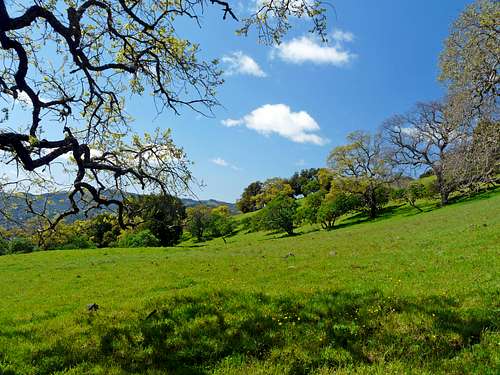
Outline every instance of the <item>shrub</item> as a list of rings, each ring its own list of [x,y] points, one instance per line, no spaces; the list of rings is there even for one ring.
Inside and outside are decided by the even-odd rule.
[[[198,206],[191,207],[186,210],[187,213],[186,228],[189,233],[199,241],[203,241],[205,233],[210,226],[211,218],[211,212],[210,208],[205,206],[200,205]]]
[[[125,232],[119,237],[118,246],[128,248],[143,247],[156,247],[160,246],[160,241],[152,234],[150,230],[146,229],[135,233],[133,232]]]
[[[298,224],[304,222],[313,224],[317,222],[317,215],[323,199],[326,193],[322,190],[309,194],[303,201],[303,204],[297,209],[296,220]]]
[[[12,254],[21,253],[30,253],[36,250],[36,246],[28,239],[24,238],[15,238],[11,240],[9,244],[9,248],[8,252]]]
[[[297,206],[295,199],[285,195],[279,195],[269,202],[265,208],[261,211],[262,217],[261,215],[263,229],[271,230],[275,230],[279,232],[285,232],[289,235],[293,235],[294,224],[294,220],[296,216]]]
[[[83,235],[76,235],[72,237],[67,242],[59,247],[61,249],[85,249],[94,248],[97,246],[85,236]]]
[[[211,218],[209,224],[209,230],[211,237],[221,237],[225,243],[226,242],[225,237],[233,234],[236,228],[236,222],[231,218],[229,208],[226,206],[220,206],[215,208],[211,212]]]
[[[413,182],[408,185],[408,186],[405,190],[405,198],[408,203],[413,207],[422,212],[422,208],[421,210],[417,205],[416,207],[416,200],[422,198],[426,196],[426,187],[421,183],[417,182]]]
[[[261,212],[259,212],[254,215],[250,217],[247,217],[242,220],[241,221],[242,228],[248,233],[256,232],[262,229],[262,224],[261,222],[262,216]]]
[[[318,216],[317,220],[320,222],[323,229],[333,229],[336,219],[360,206],[360,199],[354,195],[342,192],[339,192],[335,194],[328,194],[325,198],[318,210]]]
[[[148,229],[159,239],[162,246],[172,246],[178,243],[182,234],[182,224],[186,217],[186,210],[184,205],[180,199],[176,197],[168,195],[151,195],[147,196],[139,196],[132,199],[130,205],[134,216],[138,216],[143,222],[140,226],[141,229]]]
[[[9,243],[5,238],[1,237],[0,238],[0,256],[3,255],[8,254],[9,250]]]

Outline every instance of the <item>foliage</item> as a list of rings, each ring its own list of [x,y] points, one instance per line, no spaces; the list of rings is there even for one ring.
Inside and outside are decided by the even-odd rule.
[[[334,178],[334,174],[333,171],[327,168],[320,168],[317,175],[318,176],[318,180],[320,187],[321,190],[329,192],[331,188],[331,184]]]
[[[430,168],[425,171],[426,172],[421,173],[418,177],[420,179],[427,177],[434,176],[434,171]]]
[[[76,221],[70,224],[62,223],[55,228],[51,232],[42,233],[36,237],[41,237],[38,242],[40,243],[40,247],[45,250],[62,249],[83,249],[96,247],[96,245],[91,241],[88,228],[91,223],[91,219],[84,221]]]
[[[9,241],[1,236],[0,237],[0,256],[8,254],[9,250]]]
[[[191,183],[190,163],[183,149],[174,144],[169,130],[138,134],[126,109],[128,101],[140,97],[153,97],[159,113],[168,110],[177,115],[183,107],[204,114],[210,114],[218,103],[216,93],[223,81],[218,59],[207,60],[199,45],[182,34],[185,28],[180,26],[190,22],[201,27],[205,8],[218,8],[221,21],[228,18],[237,23],[238,34],[245,35],[254,28],[258,30],[260,40],[271,45],[279,43],[297,17],[311,20],[313,32],[326,39],[326,11],[319,2],[300,0],[292,2],[264,2],[248,14],[247,7],[240,21],[231,5],[225,1],[192,0],[188,1],[161,1],[145,0],[137,2],[118,0],[92,1],[41,1],[30,4],[20,0],[0,0],[0,94],[9,106],[18,104],[31,113],[29,122],[22,130],[5,127],[0,130],[1,162],[15,161],[18,168],[26,173],[1,185],[11,191],[28,191],[35,187],[51,191],[60,189],[61,183],[59,176],[51,173],[53,163],[62,162],[73,183],[68,196],[71,204],[68,210],[53,218],[44,210],[31,212],[53,228],[68,216],[108,208],[116,210],[119,225],[123,228],[128,226],[126,219],[131,218],[124,203],[131,187],[173,195],[184,193]],[[1,124],[10,116],[5,108],[0,115]]]
[[[294,199],[286,195],[278,195],[270,201],[262,211],[260,219],[263,229],[270,230],[274,230],[280,232],[285,232],[289,235],[293,235],[294,223],[296,217],[297,203]]]
[[[471,136],[464,140],[460,145],[449,152],[445,161],[445,174],[447,179],[457,181],[461,189],[468,189],[472,191],[480,190],[481,186],[486,184],[493,185],[500,171],[500,122],[482,118],[474,128]]]
[[[315,192],[308,195],[303,199],[302,204],[298,207],[296,217],[296,221],[300,223],[304,223],[303,222],[312,224],[317,223],[318,211],[326,194],[324,190],[322,190]]]
[[[258,209],[255,197],[262,193],[263,185],[259,180],[248,185],[244,190],[240,199],[236,202],[238,209],[244,213],[248,212],[252,212]]]
[[[247,217],[246,217],[240,221],[240,225],[242,226],[242,229],[248,233],[256,232],[263,229],[262,220],[262,211],[258,211],[255,215]]]
[[[462,112],[461,108],[456,108],[449,102],[440,102],[418,103],[414,109],[404,114],[394,116],[383,122],[384,134],[389,144],[392,161],[402,170],[409,168],[414,170],[423,167],[431,169],[436,177],[437,188],[441,197],[441,205],[447,205],[450,194],[459,189],[462,184],[462,179],[455,173],[459,164],[458,160],[450,157],[455,152],[462,149],[472,130],[472,120],[470,116],[459,116]]]
[[[119,236],[118,241],[118,246],[125,248],[152,247],[157,247],[161,245],[160,240],[148,229],[144,229],[135,232],[125,231]]]
[[[214,238],[221,237],[226,243],[225,237],[229,236],[233,234],[236,228],[236,222],[232,218],[228,207],[223,205],[212,209],[210,214],[211,216],[209,228],[210,236]]]
[[[500,46],[498,33],[500,14],[500,2],[493,0],[476,0],[473,4],[469,5],[454,23],[440,58],[440,64],[441,72],[439,78],[447,84],[449,90],[449,94],[463,106],[469,110],[487,111],[487,106],[497,106],[500,84],[499,70],[500,66]]]
[[[294,193],[292,187],[286,179],[276,177],[266,180],[263,184],[262,188],[262,192],[255,197],[256,204],[257,208],[261,208],[265,206],[274,199],[279,196],[287,196],[292,197]]]
[[[333,149],[328,157],[327,162],[332,172],[335,176],[331,183],[334,187],[332,189],[339,190],[358,195],[361,200],[370,218],[376,217],[383,205],[388,202],[388,191],[387,184],[394,179],[393,171],[383,148],[383,140],[381,134],[378,133],[374,135],[360,131],[356,131],[347,136],[349,143],[347,145],[339,146]]]
[[[115,245],[121,230],[116,216],[112,214],[108,213],[104,213],[92,218],[87,223],[87,231],[89,238],[98,248],[114,246]]]
[[[36,246],[35,245],[32,241],[27,238],[19,237],[14,238],[10,239],[9,244],[8,253],[11,254],[21,254],[30,253],[36,250]]]
[[[500,226],[500,191],[495,191],[420,214],[408,206],[394,208],[391,214],[370,222],[358,217],[345,218],[335,231],[314,231],[308,226],[296,229],[297,236],[289,237],[266,233],[236,234],[225,247],[218,241],[207,242],[201,247],[151,248],[45,252],[24,256],[0,257],[1,306],[0,311],[0,372],[7,374],[180,374],[343,374],[496,374],[498,367],[498,343],[500,339],[498,308],[498,230]],[[97,313],[87,311],[87,304],[96,302],[100,307]]]
[[[140,228],[149,230],[160,242],[161,246],[172,246],[178,243],[182,234],[182,224],[186,217],[186,210],[182,202],[179,198],[168,195],[149,195],[135,197],[130,204],[132,206],[131,210],[136,215],[140,217]]]
[[[299,172],[295,172],[292,177],[287,180],[287,183],[291,186],[293,191],[293,195],[296,197],[301,195],[306,196],[309,194],[319,190],[319,184],[317,175],[319,170],[316,168],[311,168],[309,169],[304,169]]]
[[[203,241],[205,236],[205,232],[209,229],[211,222],[211,210],[208,206],[198,205],[200,206],[189,207],[186,211],[187,215],[186,224],[186,228],[189,233],[199,241]]]
[[[321,225],[323,229],[333,229],[336,220],[341,216],[346,214],[360,206],[360,199],[356,195],[340,191],[332,191],[326,195],[317,212],[317,220]]]
[[[427,190],[424,184],[417,182],[411,182],[405,190],[405,194],[404,196],[406,200],[410,205],[411,206],[422,212],[422,209],[415,205],[417,200],[425,197],[427,193]]]

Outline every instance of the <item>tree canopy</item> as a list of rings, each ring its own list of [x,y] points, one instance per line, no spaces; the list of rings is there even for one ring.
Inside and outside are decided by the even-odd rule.
[[[140,0],[89,0],[33,2],[0,0],[0,98],[7,103],[0,118],[4,123],[10,114],[7,108],[12,103],[24,103],[26,111],[31,112],[31,119],[27,127],[21,124],[12,129],[0,128],[0,159],[2,163],[14,165],[26,172],[13,181],[4,181],[2,189],[27,191],[37,185],[45,189],[61,189],[61,184],[51,172],[51,166],[60,161],[74,178],[68,192],[72,208],[51,219],[43,212],[33,212],[38,216],[47,218],[51,227],[69,215],[110,206],[118,207],[120,226],[126,226],[123,200],[131,187],[173,195],[186,190],[191,179],[190,164],[183,150],[174,144],[169,131],[163,130],[141,135],[135,133],[132,120],[125,110],[127,101],[135,95],[152,94],[159,112],[170,110],[177,114],[183,106],[207,115],[217,105],[216,90],[223,82],[217,60],[207,60],[201,57],[200,46],[181,36],[175,21],[182,18],[202,26],[201,15],[207,6],[221,8],[221,20],[233,20],[240,34],[245,35],[256,28],[260,41],[277,44],[297,16],[312,20],[311,31],[325,37],[325,13],[319,1],[264,1],[250,14],[239,18],[229,2],[216,0],[165,1]],[[115,193],[111,196],[105,194],[111,187]]]

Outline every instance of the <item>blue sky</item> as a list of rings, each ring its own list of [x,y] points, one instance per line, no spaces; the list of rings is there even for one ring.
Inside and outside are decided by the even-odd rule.
[[[127,110],[135,119],[135,128],[139,133],[156,128],[171,128],[175,143],[183,147],[194,164],[193,175],[206,186],[195,190],[200,199],[212,198],[227,201],[235,201],[250,182],[276,176],[286,177],[303,168],[322,167],[330,150],[343,143],[348,132],[360,129],[373,131],[390,115],[408,110],[416,102],[441,98],[444,89],[437,80],[439,54],[452,23],[470,1],[454,0],[388,1],[332,0],[335,10],[329,13],[330,45],[321,45],[306,32],[310,26],[299,20],[279,48],[259,44],[254,33],[245,38],[234,35],[239,24],[231,20],[223,21],[220,8],[208,6],[202,20],[202,28],[186,22],[179,23],[178,34],[200,43],[203,55],[210,59],[219,58],[226,72],[225,83],[219,90],[218,98],[222,106],[216,109],[212,119],[183,108],[180,116],[166,112],[157,117],[151,96],[135,98],[128,104]],[[238,2],[235,8],[239,14],[255,0]]]
[[[233,21],[220,22],[216,12],[208,11],[203,29],[187,30],[202,46],[204,53],[212,57],[233,57],[250,56],[258,65],[260,71],[247,62],[240,72],[225,76],[226,82],[219,92],[219,99],[223,106],[215,111],[215,118],[204,118],[185,110],[181,116],[163,115],[154,121],[153,126],[167,126],[172,128],[174,140],[184,147],[189,156],[195,163],[193,170],[195,176],[207,185],[197,194],[201,198],[213,198],[233,202],[250,182],[276,176],[287,177],[300,168],[324,166],[326,157],[332,148],[343,143],[347,134],[356,129],[374,130],[389,116],[409,109],[415,102],[436,99],[442,96],[443,88],[437,80],[439,54],[453,21],[470,1],[380,1],[334,0],[335,13],[330,13],[329,26],[330,32],[341,30],[344,34],[337,33],[338,42],[332,37],[330,46],[341,52],[347,52],[347,61],[331,53],[312,50],[302,43],[289,44],[290,40],[301,41],[307,34],[307,26],[299,23],[285,38],[284,43],[290,50],[283,49],[283,53],[272,47],[259,45],[254,34],[246,38],[233,36],[236,25]],[[301,143],[300,133],[287,134],[281,129],[281,133],[272,132],[269,122],[285,120],[302,110],[312,119],[298,119],[299,126],[312,127],[311,120],[321,129],[308,132],[325,140],[324,144],[313,143],[315,139]],[[226,119],[237,120],[241,125],[226,128],[222,123]],[[133,111],[138,122],[149,122],[145,114]],[[226,64],[222,67],[236,69],[234,65]],[[266,128],[269,134],[262,133]]]

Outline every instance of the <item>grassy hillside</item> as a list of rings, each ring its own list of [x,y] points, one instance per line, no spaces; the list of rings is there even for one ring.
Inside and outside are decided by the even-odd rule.
[[[500,364],[500,195],[496,192],[420,214],[407,207],[396,208],[378,220],[359,223],[353,218],[343,222],[338,229],[328,232],[305,226],[295,238],[263,233],[239,234],[230,238],[225,246],[221,239],[202,244],[187,243],[177,248],[159,249],[115,249],[48,252],[0,257],[0,374],[120,374],[124,373],[175,374],[367,374],[436,374],[499,374]],[[97,313],[88,312],[86,305],[95,302],[101,307]]]

